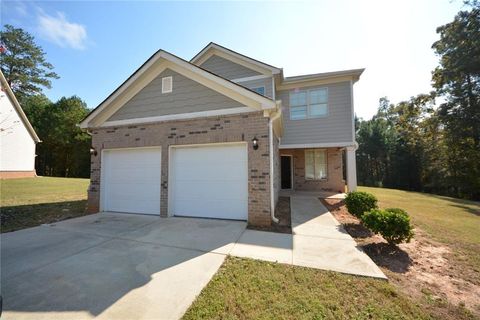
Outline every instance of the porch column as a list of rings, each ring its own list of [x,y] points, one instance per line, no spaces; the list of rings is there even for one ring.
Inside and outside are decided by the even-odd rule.
[[[357,187],[356,163],[356,157],[355,152],[357,148],[356,146],[348,146],[350,147],[346,147],[346,168],[347,184],[348,192],[351,192],[356,191]]]

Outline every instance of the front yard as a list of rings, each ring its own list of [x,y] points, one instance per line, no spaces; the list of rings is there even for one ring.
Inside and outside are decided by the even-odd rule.
[[[390,282],[306,268],[229,257],[224,264],[185,315],[184,319],[210,318],[215,319],[431,319],[478,319],[480,314],[479,264],[480,248],[480,204],[463,200],[398,190],[371,188],[359,188],[378,196],[380,207],[402,207],[410,213],[417,233],[412,243],[401,245],[399,250],[391,250],[379,237],[363,232],[349,220],[353,232],[357,231],[357,236],[353,235],[361,246],[366,245],[367,252],[379,265],[389,278]],[[336,203],[331,206],[332,211],[343,209],[343,203]]]
[[[87,192],[89,179],[67,178],[41,177],[33,178],[0,180],[1,232],[8,232],[36,226],[46,223],[50,223],[66,219],[85,215]]]
[[[378,196],[380,207],[399,207],[409,211],[417,234],[411,243],[400,245],[398,249],[388,248],[380,237],[368,233],[346,212],[342,203],[326,203],[340,222],[348,224],[347,229],[390,279],[385,281],[307,268],[229,257],[184,316],[185,319],[211,318],[216,319],[408,319],[478,319],[480,312],[480,203],[426,194],[379,188],[359,188]],[[33,179],[1,180],[1,232],[7,232],[85,215],[87,179],[73,179],[40,177]],[[284,201],[286,209],[288,201]]]

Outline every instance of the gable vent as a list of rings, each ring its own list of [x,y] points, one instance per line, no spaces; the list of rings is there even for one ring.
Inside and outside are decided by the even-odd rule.
[[[170,77],[166,77],[162,78],[162,93],[168,93],[172,92],[173,88],[173,83],[171,75]]]

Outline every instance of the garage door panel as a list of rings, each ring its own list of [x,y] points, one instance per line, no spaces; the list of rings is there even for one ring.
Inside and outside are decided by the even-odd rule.
[[[161,152],[160,148],[134,148],[130,149],[105,150],[102,168],[104,175],[103,187],[104,197],[103,211],[112,211],[151,214],[160,214],[160,191],[161,169]]]
[[[160,197],[160,187],[156,185],[146,184],[132,183],[126,184],[128,185],[122,184],[109,184],[109,195],[115,197],[122,197],[132,199],[136,199],[146,201],[156,197]]]
[[[187,164],[189,165],[182,165],[183,170],[176,172],[175,177],[176,181],[192,181],[199,180],[204,181],[205,179],[219,181],[235,180],[239,181],[243,181],[245,178],[245,174],[244,170],[235,170],[242,167],[247,165],[243,162],[232,162],[227,164],[215,165],[210,164],[206,165],[197,164],[195,165]],[[222,173],[221,176],[219,175],[212,176],[212,171],[217,171]],[[197,169],[201,166],[202,170]]]
[[[123,198],[116,200],[114,204],[109,207],[109,211],[114,212],[134,213],[147,214],[153,214],[151,208],[157,205],[156,201],[154,200],[134,201],[130,199]],[[159,213],[154,213],[157,214]]]
[[[237,199],[242,200],[246,199],[247,195],[247,190],[239,190],[238,186],[239,185],[230,181],[215,182],[209,181],[184,181],[180,182],[176,181],[174,189],[175,188],[174,192],[178,200],[184,200],[190,198],[203,199],[201,198],[218,199]],[[192,189],[187,193],[181,191],[188,189]]]
[[[184,147],[172,149],[171,163],[171,178],[172,176],[170,207],[172,213],[176,215],[202,217],[246,220],[248,215],[248,164],[246,144],[235,144],[233,145],[225,145],[194,147]]]
[[[178,207],[176,207],[176,215],[181,216],[206,217],[207,218],[224,218],[240,220],[245,220],[245,216],[243,212],[248,210],[246,203],[242,200],[207,200],[203,199],[184,199],[180,201]],[[193,207],[199,208],[194,212],[190,209]],[[240,208],[243,210],[238,210]]]
[[[247,160],[247,158],[244,145],[239,148],[231,147],[225,147],[230,148],[229,152],[225,152],[225,148],[219,147],[197,147],[177,149],[175,151],[178,156],[180,163],[220,163],[236,161],[240,161],[243,162]],[[205,151],[205,148],[208,148],[208,152]]]

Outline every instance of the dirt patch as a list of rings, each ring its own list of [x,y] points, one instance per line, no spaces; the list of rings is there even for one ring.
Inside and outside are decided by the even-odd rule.
[[[6,207],[2,207],[0,211],[1,233],[10,232],[33,227],[43,224],[49,224],[64,220],[91,214],[86,211],[87,201],[85,200],[78,200],[76,201],[67,201],[61,202],[40,204],[24,205]]]
[[[465,318],[480,317],[480,286],[470,281],[469,273],[474,271],[464,270],[456,263],[452,248],[432,240],[421,230],[415,227],[415,238],[409,243],[394,246],[388,245],[381,236],[373,234],[360,223],[359,219],[351,215],[345,207],[343,200],[329,199],[320,199],[323,203],[372,260],[382,269],[393,284],[397,286],[408,295],[417,298],[422,305],[442,318],[455,319],[459,314],[458,310],[465,307],[473,313],[465,312]]]
[[[247,228],[254,230],[265,231],[292,234],[291,223],[291,216],[290,197],[279,197],[275,211],[275,217],[279,219],[279,223],[274,223],[272,222],[271,226],[267,227],[261,227],[248,225]]]

